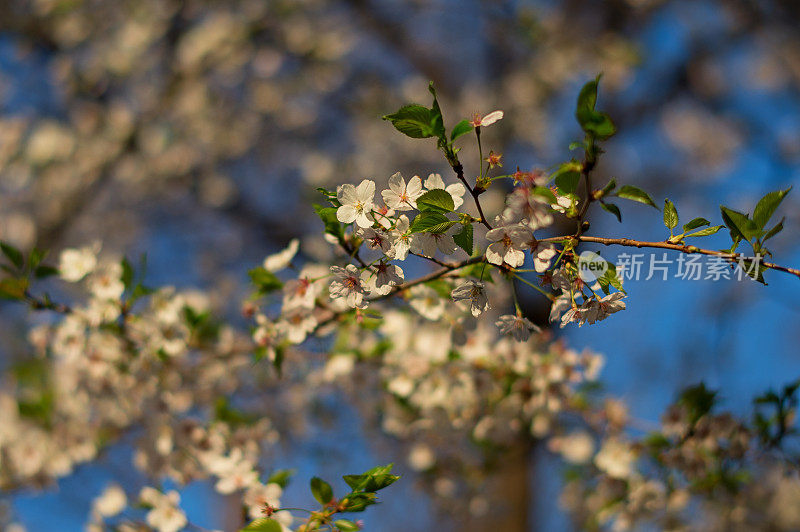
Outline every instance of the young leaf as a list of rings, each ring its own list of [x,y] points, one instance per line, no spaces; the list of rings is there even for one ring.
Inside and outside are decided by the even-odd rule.
[[[453,237],[456,244],[462,249],[469,255],[472,256],[473,246],[473,228],[471,223],[463,226],[462,230]]]
[[[557,199],[553,193],[549,188],[541,186],[537,186],[533,188],[532,193],[541,197],[545,198],[549,204],[553,204],[557,203]]]
[[[603,187],[600,192],[600,197],[603,197],[609,194],[616,186],[616,180],[617,179],[613,178]]]
[[[350,520],[344,519],[339,519],[334,522],[335,527],[342,532],[352,532],[356,531],[361,530],[360,526],[354,522]]]
[[[678,226],[679,220],[677,211],[673,203],[667,198],[665,200],[665,204],[663,212],[663,219],[665,226],[669,229],[671,234],[673,229]]]
[[[46,265],[39,265],[34,271],[34,276],[38,279],[43,279],[55,275],[59,273],[58,269],[54,267]]]
[[[559,190],[563,194],[567,194],[574,193],[580,180],[581,175],[580,172],[580,163],[574,161],[570,161],[561,165],[554,175],[554,181]]]
[[[23,299],[28,286],[28,280],[25,278],[8,278],[0,280],[0,298],[6,299],[19,300]]]
[[[252,269],[248,272],[251,280],[258,290],[259,293],[263,295],[279,289],[283,287],[283,283],[278,278],[275,274],[262,267]]]
[[[348,485],[355,491],[374,492],[389,486],[400,478],[400,476],[391,474],[393,463],[388,465],[375,467],[360,475],[345,475],[343,478]]]
[[[434,117],[430,109],[418,104],[410,104],[400,108],[397,112],[392,114],[383,116],[383,119],[390,121],[397,130],[410,137],[415,138],[426,138],[435,136],[435,131],[431,124]]]
[[[313,496],[320,504],[325,505],[329,503],[333,498],[333,491],[330,485],[326,482],[318,477],[313,477],[310,482],[310,486]]]
[[[738,236],[744,240],[749,241],[760,236],[762,231],[757,226],[754,221],[749,219],[746,215],[723,206],[720,207],[724,223],[730,230],[732,238]]]
[[[762,242],[766,242],[769,239],[773,237],[780,232],[784,228],[783,224],[785,220],[785,216],[772,228],[766,233],[762,239]]]
[[[707,220],[701,217],[698,217],[683,225],[683,229],[684,233],[688,232],[694,229],[704,226],[710,225],[710,221]]]
[[[437,233],[442,233],[457,223],[457,222],[450,220],[442,214],[438,212],[427,211],[419,214],[411,224],[410,229],[412,233],[426,232]]]
[[[313,208],[323,222],[325,227],[325,233],[332,235],[341,241],[344,236],[344,231],[342,225],[338,220],[336,214],[338,208],[332,207],[324,207],[314,203]]]
[[[24,261],[23,255],[18,249],[13,246],[9,244],[4,242],[0,242],[0,250],[16,268],[22,268]]]
[[[272,473],[267,482],[276,484],[282,488],[286,488],[290,479],[295,473],[295,469],[280,469]]]
[[[430,123],[433,133],[433,135],[439,137],[439,147],[443,148],[447,145],[446,132],[444,125],[443,116],[439,105],[437,96],[433,81],[429,81],[429,91],[433,98],[432,108],[430,110],[431,116]]]
[[[607,203],[601,200],[601,207],[605,210],[615,215],[621,224],[621,214],[620,210],[618,206],[612,203]]]
[[[717,226],[713,226],[702,229],[693,233],[687,234],[683,236],[687,237],[699,237],[712,235],[716,233],[725,226],[719,225]]]
[[[421,195],[417,200],[417,207],[420,212],[425,212],[429,211],[438,212],[454,212],[454,202],[450,193],[442,189],[433,189]]]
[[[451,133],[451,142],[453,142],[460,137],[470,132],[474,129],[468,120],[463,120],[454,126],[454,127]]]
[[[788,194],[792,187],[788,189],[770,192],[760,199],[754,210],[753,216],[753,220],[758,229],[763,230],[786,195]]]
[[[585,84],[579,94],[575,114],[578,121],[584,131],[600,140],[604,140],[615,134],[616,128],[608,115],[595,110],[597,96],[597,92],[600,75],[596,79]]]
[[[260,518],[251,522],[239,532],[282,532],[282,527],[279,522],[272,519],[264,518]]]
[[[639,188],[631,185],[624,185],[614,194],[618,197],[646,204],[658,209],[658,208],[650,196],[646,192]]]

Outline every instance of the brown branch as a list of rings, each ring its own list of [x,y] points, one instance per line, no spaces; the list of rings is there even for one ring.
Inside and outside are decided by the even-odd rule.
[[[688,254],[699,254],[713,256],[717,256],[730,261],[736,261],[744,259],[755,260],[755,257],[749,257],[744,254],[705,249],[690,245],[672,243],[664,241],[660,242],[643,241],[627,238],[608,238],[580,235],[576,236],[567,236],[546,238],[541,240],[543,242],[557,242],[571,239],[583,242],[602,244],[606,246],[618,245],[627,247],[667,249]],[[791,268],[768,262],[762,262],[757,263],[766,268],[791,274],[800,278],[800,269]]]
[[[464,175],[463,165],[458,163],[451,166],[452,167],[458,178],[464,185],[473,198],[477,208],[480,217],[480,221],[489,231],[493,228],[488,222],[484,214],[480,203],[479,196],[484,190],[479,190],[470,186]]]

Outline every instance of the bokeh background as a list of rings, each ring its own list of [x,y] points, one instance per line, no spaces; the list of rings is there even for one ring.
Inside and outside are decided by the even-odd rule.
[[[237,316],[239,298],[246,294],[247,270],[295,237],[305,237],[303,251],[312,256],[324,246],[311,206],[316,187],[371,178],[381,183],[398,169],[409,175],[449,171],[432,146],[405,138],[379,117],[410,101],[428,102],[427,81],[435,82],[449,124],[477,113],[503,108],[506,118],[486,132],[487,143],[503,153],[507,168],[547,168],[570,157],[567,145],[581,136],[572,115],[577,92],[584,81],[603,71],[600,102],[619,126],[595,175],[643,187],[661,203],[666,196],[676,203],[683,222],[700,215],[719,223],[719,203],[746,211],[765,193],[800,181],[800,3],[793,0],[616,0],[612,1],[418,0],[0,0],[0,237],[26,249],[34,245],[54,250],[101,241],[104,254],[148,255],[150,283],[212,290],[220,313]],[[747,282],[630,281],[628,310],[596,326],[560,330],[577,349],[588,345],[608,357],[602,380],[608,393],[626,399],[637,419],[655,420],[680,387],[701,381],[721,389],[725,406],[746,416],[752,394],[796,378],[800,372],[800,282],[773,272],[766,287]],[[405,477],[386,502],[366,514],[367,530],[434,530],[453,519],[431,502],[406,461],[404,446],[385,437],[342,397],[332,393],[319,408],[337,412],[336,422],[311,422],[283,448],[278,465],[299,470],[283,501],[302,506],[308,476],[337,476],[394,460]],[[124,441],[93,465],[83,467],[48,491],[5,494],[20,522],[36,530],[82,530],[91,500],[109,479],[136,482]],[[530,530],[571,530],[570,521],[558,510],[559,467],[543,448],[520,462],[527,469]],[[602,210],[591,214],[592,234],[658,240],[665,237],[659,214],[644,205],[624,205],[622,225]],[[211,503],[209,486],[197,483],[181,491],[190,520],[212,528],[225,526],[226,503]],[[777,262],[799,265],[800,199],[791,193],[782,207],[786,230],[772,241]],[[4,363],[26,356],[20,309],[2,305],[0,325]],[[709,247],[725,247],[726,234],[708,238]],[[618,252],[602,249],[611,260]]]

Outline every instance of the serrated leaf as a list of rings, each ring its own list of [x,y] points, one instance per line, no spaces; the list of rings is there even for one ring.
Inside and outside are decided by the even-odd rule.
[[[378,491],[390,485],[399,479],[401,476],[390,474],[394,464],[390,464],[383,466],[378,466],[367,471],[360,475],[346,475],[342,477],[348,485],[355,491],[368,492],[373,492]]]
[[[15,247],[9,244],[4,242],[0,242],[0,250],[16,268],[22,268],[24,261],[23,254]]]
[[[683,236],[687,237],[699,237],[712,235],[716,233],[725,226],[721,225],[713,226],[702,229],[693,233],[687,234]]]
[[[762,242],[765,242],[779,233],[784,228],[784,224],[785,218],[782,218],[779,222],[766,233],[762,239]]]
[[[760,199],[754,210],[752,220],[759,229],[763,230],[784,198],[790,191],[792,187],[788,189],[770,192]]]
[[[433,189],[421,195],[416,201],[417,209],[421,212],[433,211],[436,212],[453,212],[455,207],[452,196],[445,189]]]
[[[665,199],[665,203],[663,211],[663,220],[666,227],[671,231],[677,226],[679,222],[679,218],[677,210],[672,202],[668,198]]]
[[[611,213],[615,215],[619,222],[621,223],[621,212],[617,205],[601,201],[601,207],[606,211]]]
[[[427,232],[436,233],[442,233],[457,223],[457,222],[449,220],[448,218],[439,212],[427,211],[419,214],[413,221],[410,226],[410,231],[413,233]]]
[[[253,521],[239,531],[242,532],[281,532],[283,529],[279,522],[268,518],[260,518]]]
[[[463,120],[454,126],[454,127],[451,133],[451,142],[453,142],[460,137],[471,132],[474,128],[473,127],[468,120]]]
[[[684,233],[688,232],[694,229],[704,226],[710,225],[710,221],[709,221],[702,217],[698,217],[683,225],[683,229]]]
[[[325,481],[318,477],[313,477],[310,482],[310,486],[312,494],[314,497],[320,504],[325,505],[329,503],[333,498],[333,491],[331,486]]]
[[[465,224],[459,233],[458,233],[453,237],[456,244],[462,249],[469,255],[471,256],[473,251],[474,244],[473,243],[473,228],[471,223],[469,224]]]
[[[395,113],[389,115],[385,115],[382,119],[390,121],[397,130],[406,135],[413,138],[426,138],[435,136],[435,131],[431,123],[433,119],[433,115],[430,109],[418,104],[410,104],[402,107]]]
[[[624,185],[619,188],[615,194],[615,196],[633,201],[639,202],[653,207],[658,209],[658,207],[649,195],[643,190],[635,186],[629,185]]]
[[[720,207],[725,225],[729,228],[732,237],[738,236],[744,240],[749,241],[760,236],[762,232],[755,223],[744,214],[724,206]]]

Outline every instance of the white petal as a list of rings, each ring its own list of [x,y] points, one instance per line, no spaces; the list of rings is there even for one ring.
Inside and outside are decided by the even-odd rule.
[[[502,119],[504,115],[503,111],[497,110],[488,114],[481,119],[481,126],[485,127],[490,125]]]
[[[357,214],[356,210],[353,205],[349,204],[344,204],[337,209],[337,218],[339,222],[346,223],[352,223],[356,218]]]

